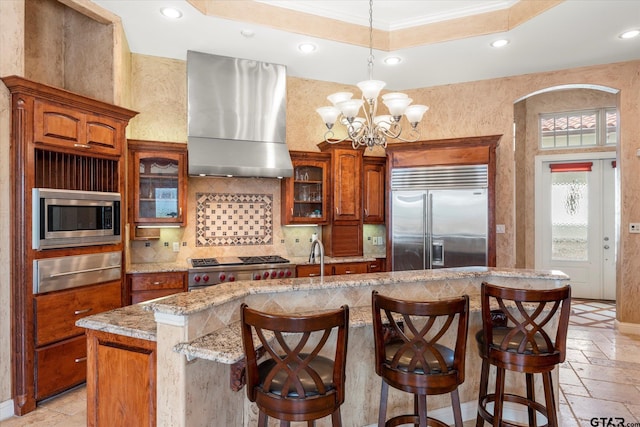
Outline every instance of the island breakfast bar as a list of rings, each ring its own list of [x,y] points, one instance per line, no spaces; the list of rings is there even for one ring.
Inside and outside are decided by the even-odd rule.
[[[481,329],[480,284],[484,281],[508,287],[547,289],[565,285],[570,278],[561,272],[479,267],[364,274],[356,275],[227,283],[195,291],[175,295],[83,318],[76,324],[87,329],[88,372],[87,379],[88,425],[102,425],[110,417],[136,419],[136,424],[181,427],[210,426],[257,426],[257,409],[246,397],[242,377],[243,352],[240,334],[240,304],[244,302],[258,310],[277,313],[296,313],[335,308],[347,303],[351,309],[346,374],[346,398],[342,411],[344,426],[367,426],[376,423],[381,382],[374,369],[373,334],[371,326],[371,292],[376,289],[382,294],[402,299],[431,300],[466,294],[470,295],[470,316],[466,360],[466,378],[459,390],[464,419],[475,419],[481,360],[477,353],[474,335]],[[447,395],[428,397],[429,410],[443,419],[451,418],[450,401]],[[401,393],[389,393],[389,413],[404,411],[412,406],[412,400]],[[507,383],[514,387],[521,387],[524,381],[508,378]],[[326,419],[316,424],[324,427]],[[554,384],[557,391],[557,368]]]

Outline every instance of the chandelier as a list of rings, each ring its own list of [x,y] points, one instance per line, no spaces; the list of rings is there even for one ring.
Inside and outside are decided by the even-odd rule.
[[[353,94],[349,92],[338,92],[330,95],[326,98],[334,105],[322,107],[316,110],[323,120],[328,129],[324,136],[326,143],[338,143],[348,139],[352,141],[353,149],[378,146],[386,148],[388,139],[395,139],[406,142],[416,141],[420,135],[416,127],[429,107],[422,105],[410,105],[413,100],[403,93],[395,92],[382,95],[382,101],[389,111],[389,115],[377,115],[379,94],[386,84],[383,80],[372,80],[374,59],[372,43],[373,33],[372,18],[373,0],[369,0],[369,49],[368,64],[369,80],[363,81],[357,84],[362,93],[361,99],[352,99]],[[333,139],[335,135],[332,128],[336,122],[346,128],[347,136],[340,140]],[[411,127],[407,136],[401,136],[402,132],[400,121],[404,114]],[[364,117],[358,117],[361,110]]]

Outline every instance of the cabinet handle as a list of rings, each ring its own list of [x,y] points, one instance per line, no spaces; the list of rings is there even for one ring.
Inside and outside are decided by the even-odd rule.
[[[158,285],[162,282],[156,281],[152,283],[154,284],[152,285]]]
[[[365,216],[368,216],[368,209],[365,208],[364,210]]]
[[[377,264],[372,264],[371,263],[370,268],[377,268]]]
[[[87,359],[87,357],[82,357],[74,359],[75,364],[76,363],[85,362]]]
[[[336,215],[339,215],[339,210],[337,206],[335,209],[336,211]]]
[[[291,216],[293,216],[293,212],[294,210],[292,206],[291,211]]]
[[[319,275],[315,273],[311,273],[310,272],[309,277],[314,277]]]
[[[179,210],[179,218],[182,218],[182,207],[180,207]]]
[[[350,274],[353,272],[351,270],[347,270],[346,269],[345,274]]]
[[[79,148],[90,149],[91,147],[90,145],[86,144],[74,143],[74,147]]]
[[[87,313],[93,310],[91,309],[93,308],[87,308],[89,309],[76,310],[74,311],[74,315],[78,315]]]

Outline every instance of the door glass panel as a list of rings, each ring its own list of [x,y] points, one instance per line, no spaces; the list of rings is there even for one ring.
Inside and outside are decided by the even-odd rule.
[[[552,228],[551,232],[552,250],[552,259],[558,261],[588,261],[588,233],[589,225],[588,172],[559,172],[551,174],[551,216]]]
[[[178,216],[178,178],[179,166],[177,160],[162,158],[147,158],[140,160],[139,171],[139,208],[140,216],[146,218],[164,218],[162,219],[175,218]]]

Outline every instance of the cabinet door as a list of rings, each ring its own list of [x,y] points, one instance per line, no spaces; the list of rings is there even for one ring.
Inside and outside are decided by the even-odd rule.
[[[182,153],[158,151],[154,152],[138,151],[134,152],[133,180],[134,184],[134,197],[133,204],[134,216],[133,221],[137,224],[170,224],[185,225],[184,205],[185,196],[184,192],[185,184],[185,157]]]
[[[296,265],[296,277],[315,277],[320,276],[320,264],[311,264],[307,265]],[[332,275],[333,267],[329,264],[325,264],[324,273],[325,276],[329,276]]]
[[[85,381],[87,369],[86,358],[87,353],[86,340],[85,335],[83,334],[74,338],[52,345],[37,349],[35,353],[36,357],[36,388],[35,395],[36,399],[40,400],[70,388]]]
[[[96,154],[104,154],[120,156],[122,152],[122,135],[124,135],[124,126],[120,121],[107,117],[90,114],[75,110],[71,108],[44,101],[36,100],[34,104],[34,142],[80,151],[87,155]]]
[[[363,222],[369,224],[383,224],[385,221],[385,163],[384,159],[369,159],[365,157],[363,168]]]
[[[334,221],[338,221],[345,220],[349,221],[361,219],[361,201],[362,151],[350,149],[335,149],[332,157],[333,185],[333,217]]]
[[[87,329],[86,345],[87,349],[87,426],[144,426],[151,427],[156,425],[156,374],[157,356],[156,342],[121,336]]]
[[[75,326],[75,322],[80,318],[120,307],[121,303],[121,283],[119,281],[97,285],[77,288],[35,296],[36,346],[40,346],[84,333],[83,329]]]
[[[131,299],[129,303],[133,304],[177,293],[183,292],[187,290],[186,281],[186,274],[182,272],[166,272],[162,273],[154,273],[134,274],[128,275],[129,293]]]
[[[367,272],[367,262],[354,262],[352,263],[340,263],[334,264],[334,274],[336,275],[359,274]]]
[[[293,177],[284,179],[282,183],[282,204],[283,208],[282,217],[283,224],[325,224],[328,219],[327,211],[328,189],[328,160],[296,159],[292,153],[292,161],[294,169]]]

